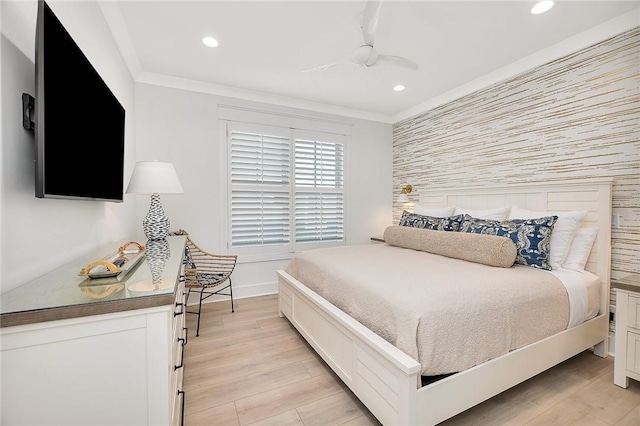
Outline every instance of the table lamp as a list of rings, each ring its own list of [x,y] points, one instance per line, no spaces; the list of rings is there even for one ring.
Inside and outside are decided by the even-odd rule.
[[[152,240],[163,239],[167,237],[171,223],[163,210],[160,200],[160,194],[182,194],[183,190],[176,173],[173,164],[169,163],[154,161],[143,161],[136,164],[127,188],[126,193],[139,194],[151,194],[151,200],[149,212],[143,221],[143,229],[147,239]]]

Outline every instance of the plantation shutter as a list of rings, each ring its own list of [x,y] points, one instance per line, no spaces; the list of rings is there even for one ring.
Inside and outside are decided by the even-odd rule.
[[[230,167],[231,189],[230,199],[231,215],[231,247],[260,247],[290,245],[290,137],[288,129],[274,128],[244,124],[237,126],[230,124],[228,130],[230,153]]]
[[[295,188],[294,203],[295,243],[335,242],[344,240],[344,144],[339,142],[327,142],[310,138],[295,138]]]

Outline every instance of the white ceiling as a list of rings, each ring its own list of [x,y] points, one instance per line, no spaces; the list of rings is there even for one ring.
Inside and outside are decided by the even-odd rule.
[[[143,1],[122,0],[103,9],[130,66],[140,80],[195,82],[209,91],[284,104],[323,105],[349,115],[391,121],[423,104],[528,57],[610,20],[624,18],[640,26],[640,1],[556,1],[556,6],[544,15],[529,14],[533,1],[386,1],[382,3],[375,43],[378,52],[410,58],[420,65],[419,71],[380,65],[368,68],[343,64],[326,70],[307,72],[303,70],[341,59],[363,43],[360,22],[366,2],[362,1]],[[200,40],[207,35],[214,36],[221,45],[216,48],[207,48]],[[402,83],[407,89],[403,92],[393,92],[392,87]]]

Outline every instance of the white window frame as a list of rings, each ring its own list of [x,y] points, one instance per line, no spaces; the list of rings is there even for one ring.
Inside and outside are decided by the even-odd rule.
[[[340,135],[314,131],[295,129],[292,136],[292,168],[293,172],[292,203],[291,207],[292,213],[292,218],[291,223],[293,231],[293,236],[294,252],[298,252],[311,249],[336,246],[345,244],[346,234],[346,215],[345,211],[346,197],[346,186],[345,182],[346,166],[346,139],[344,135]],[[301,242],[297,241],[295,213],[296,194],[299,192],[304,193],[327,194],[342,194],[342,239],[325,241]],[[341,144],[343,157],[342,176],[342,188],[320,187],[305,187],[297,185],[295,173],[295,144],[297,140],[307,140],[319,142]]]
[[[227,210],[228,214],[227,227],[227,246],[232,252],[240,254],[264,254],[288,252],[288,250],[283,250],[283,247],[288,247],[291,243],[292,234],[291,227],[291,218],[289,213],[289,242],[286,244],[270,246],[249,246],[245,247],[232,245],[232,202],[234,185],[231,180],[232,163],[231,158],[231,141],[230,137],[232,132],[238,130],[238,131],[262,134],[268,133],[280,137],[285,138],[289,140],[289,181],[287,187],[266,185],[259,187],[268,191],[284,191],[288,192],[291,198],[291,181],[292,177],[291,162],[291,130],[286,128],[258,124],[246,123],[228,122],[225,141],[227,149],[227,164],[226,179],[228,183]],[[289,198],[289,211],[291,204],[291,199]],[[242,189],[242,184],[237,186]]]
[[[221,129],[220,133],[225,146],[224,177],[226,197],[226,205],[222,216],[225,220],[225,230],[228,252],[241,255],[240,259],[244,262],[264,261],[288,259],[298,252],[317,248],[344,245],[347,243],[347,179],[348,135],[340,134],[318,130],[310,130],[253,123],[244,121],[230,120],[220,120]],[[290,236],[288,244],[270,247],[266,246],[237,247],[232,245],[232,194],[233,186],[231,180],[231,148],[230,131],[234,130],[261,133],[266,131],[280,135],[288,134],[290,139],[289,188],[289,216]],[[341,192],[343,203],[342,220],[343,238],[339,241],[304,242],[296,243],[295,224],[295,195],[296,191],[295,172],[295,139],[309,139],[343,144],[343,188],[338,191],[325,188],[318,189],[310,188],[302,188],[306,192]]]

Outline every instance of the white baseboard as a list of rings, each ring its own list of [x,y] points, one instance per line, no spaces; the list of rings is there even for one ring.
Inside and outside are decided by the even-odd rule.
[[[233,286],[233,291],[234,299],[240,299],[259,296],[274,294],[278,293],[278,281],[256,284],[247,286],[237,287]],[[229,296],[219,295],[215,295],[203,301],[203,303],[208,303],[229,301]],[[193,294],[187,304],[191,306],[198,303],[197,293]]]

